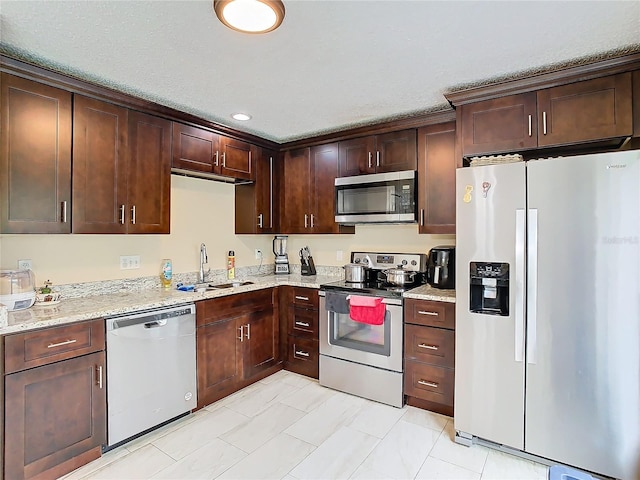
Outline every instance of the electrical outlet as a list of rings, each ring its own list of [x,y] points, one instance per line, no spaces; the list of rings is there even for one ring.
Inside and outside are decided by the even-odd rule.
[[[18,269],[21,270],[32,269],[32,260],[30,259],[21,259],[17,261],[18,265]]]
[[[255,249],[255,259],[261,259],[262,257],[262,250],[260,249]]]
[[[140,269],[140,255],[132,255],[130,256],[120,256],[120,269],[124,270],[127,269]]]
[[[343,259],[343,251],[341,250],[337,250],[336,253],[336,260],[338,261],[342,261]]]

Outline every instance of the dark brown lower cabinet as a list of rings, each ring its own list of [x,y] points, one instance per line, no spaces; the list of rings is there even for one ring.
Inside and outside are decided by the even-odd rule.
[[[284,356],[286,370],[318,379],[319,375],[319,328],[318,293],[316,289],[286,286],[281,288],[280,301],[282,308],[281,328],[286,335],[283,340],[286,345],[286,352]]]
[[[277,311],[277,304],[274,300],[275,288],[233,295],[196,303],[197,326],[196,341],[197,347],[198,409],[208,405],[280,369],[279,336],[279,325]]]
[[[455,355],[455,312],[453,303],[438,302],[413,299],[405,299],[404,335],[405,351],[404,393],[407,397],[407,404],[453,417],[454,409]]]
[[[4,471],[6,479],[57,478],[100,456],[102,444],[106,442],[106,398],[103,381],[100,377],[105,364],[105,352],[98,352],[11,374],[5,376],[5,466]]]

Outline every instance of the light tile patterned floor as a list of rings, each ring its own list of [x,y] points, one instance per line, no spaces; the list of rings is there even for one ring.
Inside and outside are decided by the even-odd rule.
[[[453,422],[450,418],[408,406],[399,409],[324,388],[312,379],[285,371],[281,371],[195,413],[107,453],[101,458],[65,476],[65,480],[92,479],[132,480],[137,479],[284,479],[288,480],[321,479],[523,480],[546,480],[548,467],[479,446],[467,447],[453,443]]]

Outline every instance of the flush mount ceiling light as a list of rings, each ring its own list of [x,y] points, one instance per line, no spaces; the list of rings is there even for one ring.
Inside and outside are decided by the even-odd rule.
[[[246,121],[252,118],[250,115],[243,113],[236,113],[230,116],[236,120],[242,121]]]
[[[283,21],[285,14],[285,10],[282,1],[278,0],[213,0],[213,6],[216,14],[220,21],[228,27],[235,30],[247,33],[267,33],[277,28]]]

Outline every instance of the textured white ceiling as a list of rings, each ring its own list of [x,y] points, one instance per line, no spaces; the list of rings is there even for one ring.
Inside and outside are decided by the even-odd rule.
[[[245,35],[227,29],[215,17],[211,0],[171,1],[28,1],[0,0],[0,43],[3,51],[56,69],[279,142],[283,142],[353,126],[443,108],[447,104],[442,94],[459,86],[613,51],[637,51],[640,44],[640,1],[470,1],[319,1],[285,0],[286,16],[280,29],[265,35]],[[254,116],[249,122],[236,122],[229,115],[240,110]]]

